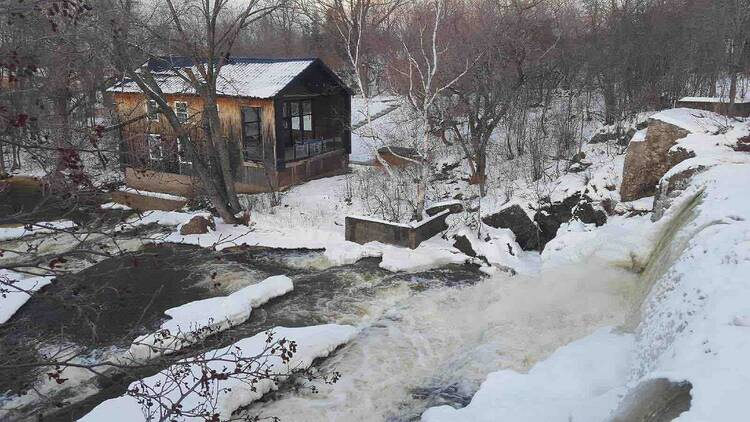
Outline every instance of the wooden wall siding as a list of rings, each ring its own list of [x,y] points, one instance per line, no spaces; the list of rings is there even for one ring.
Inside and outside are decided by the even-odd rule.
[[[126,164],[147,168],[154,167],[160,170],[180,172],[178,168],[176,138],[171,127],[164,117],[160,115],[158,122],[144,119],[122,128],[122,135],[128,151]],[[276,155],[275,146],[274,104],[272,100],[263,100],[242,98],[220,97],[217,102],[225,136],[234,142],[230,149],[238,162],[242,162],[242,130],[241,107],[261,107],[263,125],[262,132],[264,151],[269,152],[265,155],[273,162]],[[204,140],[201,118],[203,103],[201,97],[186,95],[169,95],[166,100],[172,105],[177,101],[188,102],[189,117],[192,127],[190,131],[191,140]],[[115,93],[118,114],[123,121],[142,115],[146,113],[146,97],[140,94],[126,93]],[[165,143],[165,154],[170,156],[162,163],[154,163],[149,160],[146,138],[147,133],[160,134]],[[237,173],[241,172],[237,164]]]
[[[349,126],[351,115],[351,93],[326,70],[317,63],[304,71],[273,100],[227,97],[218,97],[217,102],[225,136],[234,141],[230,146],[230,159],[237,179],[239,192],[251,193],[286,187],[315,178],[346,171],[351,145]],[[192,175],[192,168],[178,159],[176,138],[168,122],[160,115],[158,121],[141,120],[122,128],[125,153],[125,164],[131,167],[169,173]],[[345,149],[289,163],[284,162],[285,149],[291,145],[287,130],[283,130],[283,101],[301,99],[312,99],[313,127],[316,139],[329,139],[340,137]],[[263,162],[245,162],[242,153],[242,120],[241,111],[243,107],[261,107]],[[123,121],[147,114],[147,100],[144,95],[135,93],[113,93],[118,113]],[[175,101],[186,101],[193,127],[190,131],[191,140],[205,140],[200,118],[204,101],[197,95],[168,95],[167,100],[172,106]],[[162,135],[165,159],[158,161],[150,160],[146,136],[150,133]],[[159,177],[152,175],[146,183],[153,187]],[[194,144],[200,147],[201,141]]]
[[[314,179],[324,177],[345,173],[348,168],[348,154],[343,151],[334,151],[327,153],[294,163],[287,163],[287,167],[278,171],[278,186],[284,188]]]

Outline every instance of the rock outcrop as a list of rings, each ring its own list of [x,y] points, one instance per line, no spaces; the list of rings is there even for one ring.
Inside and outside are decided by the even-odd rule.
[[[562,201],[547,204],[541,207],[534,216],[534,220],[538,226],[539,230],[539,241],[542,249],[544,245],[555,237],[561,224],[577,219],[586,224],[594,224],[599,227],[607,222],[607,215],[603,210],[595,208],[592,204],[592,200],[584,193],[579,192],[566,198]]]
[[[665,213],[671,206],[674,199],[680,196],[683,191],[688,187],[693,176],[707,169],[703,166],[696,167],[687,169],[671,176],[662,181],[658,187],[654,200],[653,212],[651,217],[652,221],[657,221],[662,218]]]
[[[525,250],[536,250],[540,249],[538,228],[519,205],[513,205],[493,214],[483,217],[482,221],[491,227],[509,229],[514,233],[517,243]]]
[[[670,151],[679,139],[686,137],[691,132],[678,126],[656,119],[651,119],[644,135],[640,132],[635,134],[628,147],[624,164],[623,177],[620,193],[622,201],[631,201],[654,195],[660,179],[671,168],[678,163],[692,156],[685,150]]]

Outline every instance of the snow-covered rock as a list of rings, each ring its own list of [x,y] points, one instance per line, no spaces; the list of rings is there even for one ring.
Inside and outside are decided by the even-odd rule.
[[[31,277],[6,269],[0,269],[0,280],[4,283],[0,283],[0,324],[4,323],[12,317],[18,309],[30,299],[32,293],[49,284],[54,277],[41,276],[39,277]]]
[[[170,319],[164,322],[158,331],[135,339],[130,349],[131,355],[138,360],[147,359],[156,355],[173,353],[210,335],[226,329],[233,325],[241,323],[248,319],[253,309],[276,297],[281,296],[293,290],[292,280],[285,276],[281,275],[268,278],[258,283],[243,288],[227,296],[217,297],[192,302],[173,308],[169,309],[164,312]]]

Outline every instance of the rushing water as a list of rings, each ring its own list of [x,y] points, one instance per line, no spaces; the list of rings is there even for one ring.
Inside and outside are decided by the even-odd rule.
[[[322,365],[323,370],[337,370],[343,374],[343,379],[333,386],[319,385],[317,395],[306,390],[286,389],[247,410],[252,415],[276,416],[289,421],[403,421],[417,419],[427,406],[442,404],[464,406],[489,372],[504,368],[523,370],[561,345],[589,334],[594,328],[604,325],[619,325],[624,321],[628,308],[627,292],[631,290],[636,276],[621,270],[593,264],[584,268],[563,268],[540,277],[502,276],[463,286],[438,286],[404,295],[394,291],[389,293],[391,306],[385,307],[381,317],[366,325],[359,336]]]
[[[159,257],[160,267],[136,272],[129,265],[133,258],[125,257],[98,264],[80,275],[76,283],[100,283],[108,280],[129,292],[123,300],[104,301],[118,307],[117,315],[140,308],[136,296],[154,293],[153,284],[166,284],[165,298],[150,302],[149,316],[143,321],[109,318],[121,334],[152,329],[159,321],[158,314],[177,303],[231,292],[275,274],[287,274],[294,280],[295,290],[254,310],[248,321],[211,338],[201,347],[216,348],[276,326],[304,326],[325,323],[351,324],[361,328],[361,334],[319,365],[322,370],[338,370],[344,377],[334,385],[318,385],[319,394],[288,386],[246,409],[247,414],[277,416],[287,421],[403,421],[417,419],[427,406],[442,404],[465,406],[488,373],[503,368],[524,370],[559,347],[604,325],[619,325],[624,321],[636,277],[624,270],[589,262],[585,266],[562,268],[535,277],[502,275],[484,279],[474,266],[454,266],[413,274],[393,274],[379,268],[377,259],[366,259],[354,265],[331,267],[320,252],[248,249],[214,252],[199,248],[169,247]],[[124,393],[128,377],[117,383],[99,384],[99,392],[79,403],[66,405],[44,420],[69,420],[82,415],[100,402]],[[19,315],[31,319],[36,314],[48,319],[56,314],[47,307],[35,305],[32,299]],[[100,339],[89,347],[127,346]],[[187,259],[191,271],[182,273],[175,269],[184,268]],[[62,281],[50,288],[62,289]]]

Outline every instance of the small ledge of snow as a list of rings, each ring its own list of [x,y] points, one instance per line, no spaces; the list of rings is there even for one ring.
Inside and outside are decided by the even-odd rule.
[[[727,121],[727,117],[712,112],[686,108],[675,108],[661,111],[651,116],[651,119],[659,120],[686,130],[693,133],[705,133],[714,132],[718,130],[721,123]]]
[[[276,297],[281,296],[293,290],[292,280],[288,276],[280,275],[270,277],[256,284],[245,287],[227,296],[217,297],[191,302],[165,311],[165,314],[171,318],[163,323],[158,332],[138,337],[130,348],[131,355],[137,360],[147,359],[162,354],[171,354],[210,335],[226,329],[233,325],[241,323],[248,319],[253,309]]]
[[[274,373],[287,373],[296,370],[308,368],[315,359],[326,357],[337,348],[353,339],[357,333],[357,329],[347,325],[328,324],[315,326],[295,328],[277,327],[273,329],[275,339],[287,339],[297,343],[297,351],[285,365],[278,355],[269,357],[266,362]],[[260,379],[256,384],[231,378],[220,383],[221,390],[213,398],[216,402],[216,410],[221,420],[229,420],[232,412],[261,398],[265,394],[279,387],[270,379]],[[96,422],[100,421],[115,422],[129,422],[143,419],[142,408],[135,397],[126,395],[103,402],[79,421]],[[266,349],[267,333],[260,333],[239,341],[228,347],[206,353],[206,358],[234,353],[246,358],[259,355]],[[170,376],[167,370],[142,380],[146,384],[160,391],[158,385],[167,385]],[[180,371],[188,370],[192,372],[187,379],[201,379],[201,365],[191,364],[191,358],[180,361]],[[188,394],[181,403],[184,410],[195,408],[204,402],[198,391],[194,394]],[[227,364],[220,360],[208,362],[208,366],[220,373],[225,372]],[[180,396],[180,387],[167,391],[165,399],[177,402]],[[140,382],[134,382],[129,388],[137,387]],[[203,420],[203,418],[186,418],[186,420]]]
[[[76,227],[75,223],[69,220],[60,220],[56,221],[35,223],[27,226],[7,227],[0,227],[0,241],[5,241],[18,239],[29,236],[39,234],[46,234],[53,233],[57,231],[70,229]]]
[[[136,227],[151,224],[157,224],[171,226],[178,226],[189,221],[192,218],[196,216],[201,216],[205,218],[211,217],[211,214],[207,212],[192,212],[164,211],[154,210],[156,211],[148,211],[130,218],[124,223],[117,226],[116,230],[120,231],[132,229]]]
[[[126,205],[114,202],[111,202],[100,205],[101,210],[102,209],[117,210],[132,210],[132,208]]]
[[[118,190],[124,193],[150,197],[169,200],[178,201],[186,201],[189,200],[185,197],[176,195],[159,192],[154,192],[150,191],[140,190],[128,187],[124,187]]]
[[[647,130],[648,129],[641,129],[643,130],[638,130],[632,137],[630,142],[642,142],[646,140]]]
[[[0,269],[0,279],[5,283],[11,283],[10,285],[0,284],[0,292],[5,293],[0,295],[0,324],[4,323],[10,319],[20,307],[24,305],[29,300],[31,296],[28,292],[34,292],[49,284],[53,278],[44,276],[34,277],[27,277],[22,274],[6,269]]]

